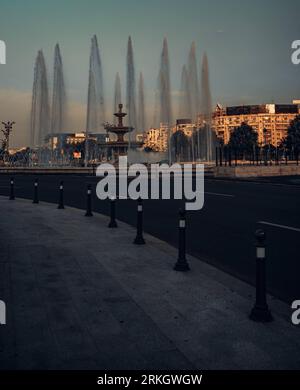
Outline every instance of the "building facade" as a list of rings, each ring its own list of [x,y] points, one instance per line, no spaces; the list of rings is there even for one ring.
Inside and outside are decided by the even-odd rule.
[[[150,148],[154,151],[161,152],[165,152],[168,150],[169,130],[167,125],[161,124],[159,128],[151,128],[146,134],[144,142],[144,147]],[[191,137],[196,129],[197,129],[196,125],[192,123],[191,119],[176,119],[176,125],[171,128],[171,133],[173,134],[178,131],[182,131],[187,137]]]
[[[246,123],[252,127],[258,134],[258,141],[261,145],[270,144],[278,146],[287,134],[287,130],[291,122],[300,112],[300,106],[295,100],[294,104],[270,104],[258,105],[236,106],[224,108],[218,104],[212,116],[212,126],[216,132],[218,138],[226,144],[229,142],[231,133],[233,132],[234,128],[239,127],[242,123]]]
[[[144,146],[145,148],[149,148],[156,152],[165,152],[168,148],[168,138],[169,133],[168,126],[161,124],[159,128],[152,128],[147,131],[144,142]]]

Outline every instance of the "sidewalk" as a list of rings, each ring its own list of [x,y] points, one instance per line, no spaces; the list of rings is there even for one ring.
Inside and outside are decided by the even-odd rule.
[[[7,303],[7,324],[0,327],[0,369],[300,369],[300,327],[293,326],[290,319],[292,312],[288,306],[271,297],[268,302],[276,321],[269,324],[258,324],[247,319],[254,302],[254,289],[240,281],[192,257],[188,257],[191,268],[189,273],[177,273],[172,269],[177,257],[176,249],[153,237],[145,235],[147,245],[143,247],[134,246],[135,229],[121,222],[118,229],[107,229],[108,217],[95,214],[93,218],[85,218],[82,210],[68,208],[59,211],[54,204],[41,203],[37,206],[26,200],[9,201],[0,196],[0,299]]]

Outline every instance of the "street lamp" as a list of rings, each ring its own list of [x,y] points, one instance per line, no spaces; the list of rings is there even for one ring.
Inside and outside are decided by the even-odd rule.
[[[266,167],[268,165],[267,160],[267,156],[268,158],[267,153],[267,129],[265,128],[263,129],[264,141],[264,159],[265,161],[264,162]]]

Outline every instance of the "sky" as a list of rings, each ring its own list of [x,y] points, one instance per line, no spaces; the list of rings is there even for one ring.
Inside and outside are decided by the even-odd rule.
[[[0,0],[0,40],[5,41],[7,48],[7,65],[0,65],[0,120],[16,120],[16,125],[12,139],[13,145],[20,146],[28,142],[30,109],[34,62],[38,49],[43,49],[47,65],[50,90],[52,82],[54,45],[58,42],[61,48],[67,90],[69,119],[67,131],[82,131],[85,126],[85,121],[90,41],[93,34],[97,35],[100,48],[104,75],[106,106],[112,114],[112,100],[115,75],[118,71],[121,76],[123,97],[125,96],[126,50],[128,35],[132,36],[134,51],[136,78],[141,70],[145,78],[147,114],[150,122],[154,103],[154,92],[159,69],[160,54],[164,37],[168,39],[171,70],[171,84],[174,96],[173,103],[176,112],[176,93],[179,89],[182,66],[187,62],[189,49],[192,41],[196,42],[199,69],[202,56],[205,50],[208,55],[212,95],[214,104],[218,102],[224,105],[255,104],[273,102],[289,103],[293,99],[300,99],[300,67],[291,63],[291,43],[300,38],[300,0],[294,0],[153,0],[149,1],[139,0]]]

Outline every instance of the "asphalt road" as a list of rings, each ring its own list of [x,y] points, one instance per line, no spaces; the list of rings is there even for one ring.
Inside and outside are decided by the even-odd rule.
[[[267,235],[267,265],[268,291],[290,303],[300,297],[300,185],[288,185],[286,180],[282,185],[277,180],[273,183],[259,182],[245,182],[205,179],[205,204],[202,210],[189,213],[187,221],[188,230],[187,251],[191,254],[202,259],[239,278],[253,284],[255,280],[255,242],[254,233],[257,228],[263,228]],[[177,242],[178,209],[183,205],[183,201],[173,200],[146,200],[144,204],[144,229],[149,233],[176,246]],[[60,180],[64,181],[65,197],[65,204],[84,209],[86,204],[86,183],[91,183],[95,189],[98,178],[78,175],[40,175],[39,180],[39,196],[41,200],[57,203],[58,197],[58,188]],[[33,183],[36,176],[28,175],[15,175],[15,192],[17,197],[32,198],[33,194]],[[136,202],[129,200],[118,200],[117,209],[117,218],[131,224],[135,224],[136,214]],[[96,198],[95,191],[93,191],[93,210],[103,213],[108,213],[109,205],[107,201],[101,201]],[[10,176],[6,175],[0,175],[0,194],[8,196]]]

